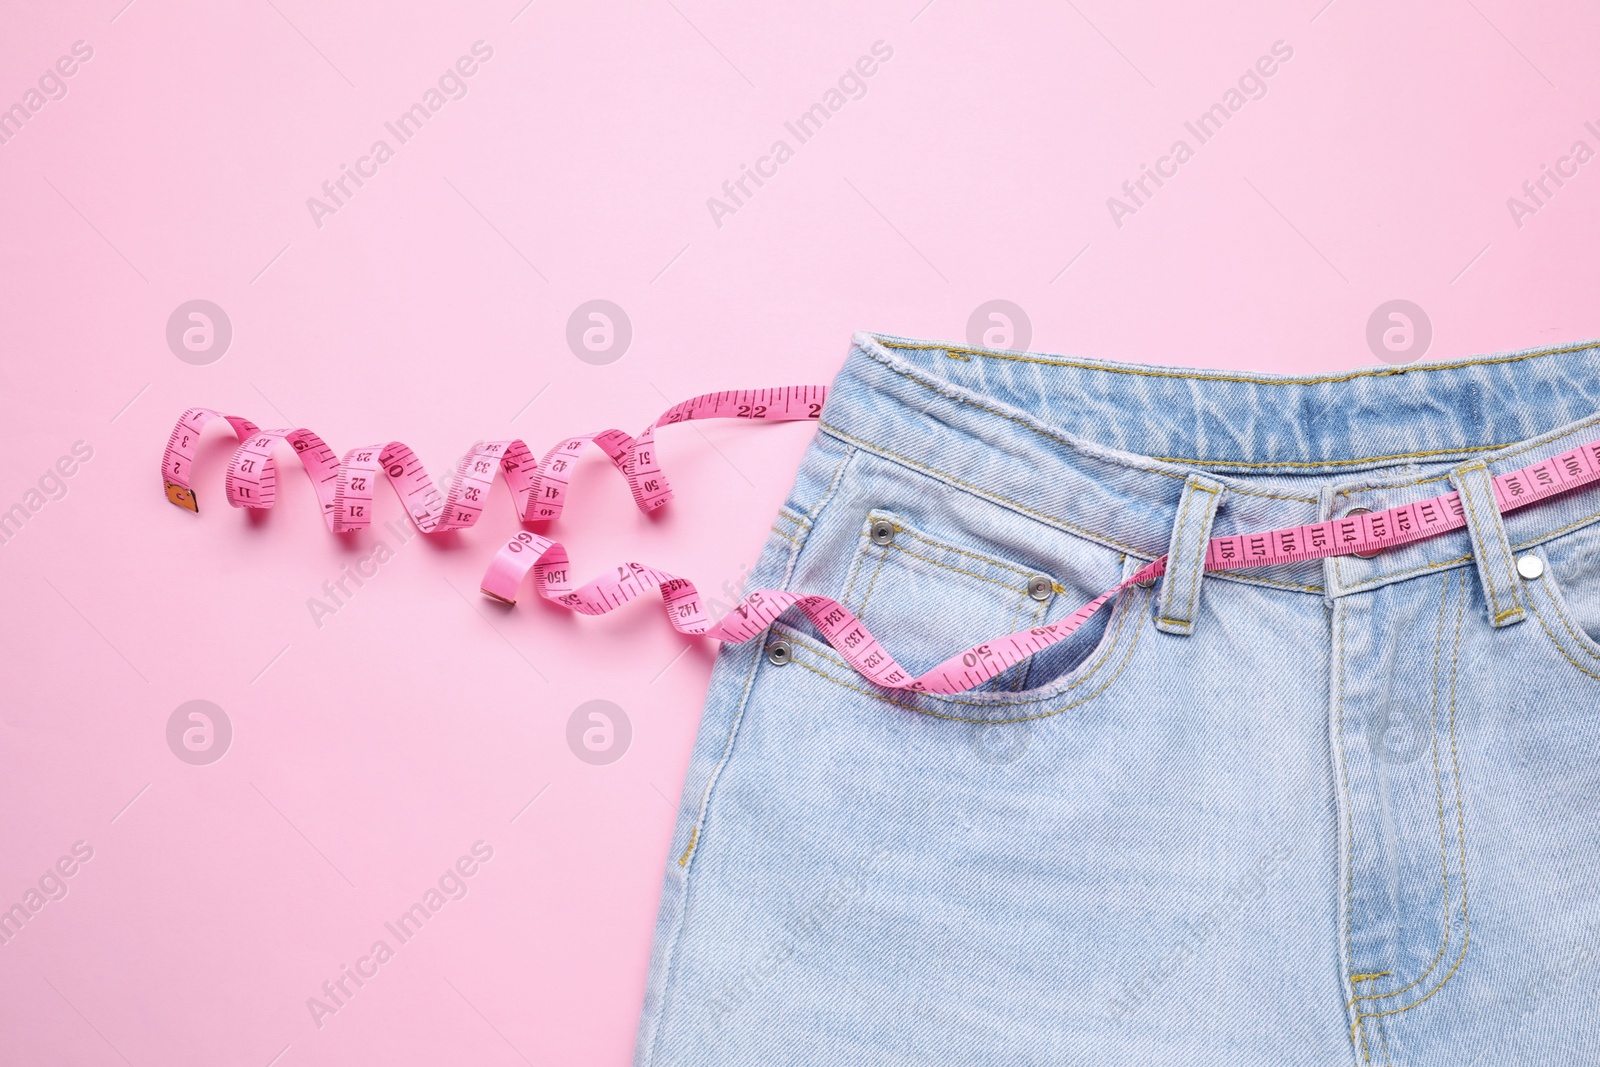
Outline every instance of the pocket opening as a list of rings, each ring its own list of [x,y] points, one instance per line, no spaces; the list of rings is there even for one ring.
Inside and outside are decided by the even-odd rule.
[[[1577,670],[1600,682],[1600,527],[1591,527],[1575,535],[1550,542],[1534,551],[1543,562],[1543,572],[1538,578],[1529,580],[1530,603],[1537,622],[1562,654]]]
[[[909,671],[920,674],[960,649],[1065,617],[1116,580],[1116,573],[1055,573],[1030,561],[1008,559],[977,544],[933,533],[914,525],[896,512],[876,507],[865,513],[855,536],[854,554],[838,597]],[[1095,653],[1105,639],[1111,608],[1097,613],[1071,638],[1011,667],[968,693],[1019,693],[1038,688],[1075,670]],[[1107,555],[1106,566],[1122,567],[1120,556],[1092,545]]]

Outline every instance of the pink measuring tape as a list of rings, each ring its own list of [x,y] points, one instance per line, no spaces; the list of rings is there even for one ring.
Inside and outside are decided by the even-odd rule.
[[[194,512],[199,510],[190,476],[202,429],[214,419],[223,418],[242,441],[226,468],[225,495],[234,507],[269,508],[276,499],[275,444],[288,441],[311,478],[331,532],[350,533],[370,526],[379,474],[395,485],[413,522],[425,533],[468,528],[476,524],[497,470],[507,481],[523,523],[557,519],[566,504],[575,456],[590,442],[601,448],[625,479],[641,512],[655,511],[673,494],[655,456],[654,430],[693,419],[732,418],[775,422],[819,419],[827,388],[812,386],[718,392],[696,397],[672,407],[635,438],[615,429],[564,439],[539,458],[519,439],[478,442],[461,460],[442,494],[409,447],[397,442],[355,448],[339,457],[309,429],[261,430],[247,419],[195,407],[182,414],[163,453],[162,472],[168,501]],[[572,585],[568,553],[558,541],[524,530],[511,537],[494,557],[481,584],[484,594],[510,605],[530,570],[539,596],[583,615],[604,615],[652,589],[659,589],[671,624],[679,631],[738,643],[756,637],[790,606],[798,606],[853,668],[882,687],[950,695],[973,688],[1019,662],[1069,637],[1118,593],[1164,575],[1168,557],[1160,557],[1056,623],[1031,627],[964,650],[916,678],[903,669],[848,609],[828,596],[780,590],[752,591],[715,624],[709,619],[692,581],[631,561],[581,586]],[[1453,493],[1380,511],[1267,532],[1212,538],[1205,567],[1217,571],[1372,553],[1446,533],[1468,525],[1459,494]],[[1494,495],[1502,513],[1600,480],[1600,440],[1493,479]]]

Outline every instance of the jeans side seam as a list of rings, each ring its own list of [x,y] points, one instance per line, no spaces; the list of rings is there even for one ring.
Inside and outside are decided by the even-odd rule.
[[[639,1062],[646,1066],[656,1059],[667,1021],[678,959],[678,948],[687,924],[692,889],[690,864],[708,819],[712,796],[732,755],[762,659],[758,649],[751,657],[751,664],[736,704],[720,756],[707,777],[689,839],[679,861],[681,893],[675,927],[669,934],[670,946],[665,950],[662,963],[664,969],[659,988],[660,1001],[655,1007],[648,1044]],[[858,451],[850,445],[835,470],[828,487],[813,507],[811,516],[814,520],[833,498],[844,472]],[[795,547],[788,552],[780,585],[785,587],[789,585],[804,542],[788,538]]]
[[[771,528],[771,532],[774,533],[788,541],[798,549],[800,546],[801,542],[789,534],[779,529],[775,525]]]

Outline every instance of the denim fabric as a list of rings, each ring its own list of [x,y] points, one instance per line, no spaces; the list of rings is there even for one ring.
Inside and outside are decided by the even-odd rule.
[[[761,639],[720,650],[674,831],[639,1031],[637,1067],[824,1065],[1542,1065],[1600,1062],[1600,486],[1505,515],[1479,498],[1486,479],[1600,437],[1600,343],[1306,378],[1175,370],[858,335],[749,585],[828,593],[853,607],[901,663],[917,672],[982,639],[1063,616],[1159,554],[1196,545],[1202,515],[1214,536],[1273,529],[1440,495],[1459,485],[1474,493],[1469,529],[1379,554],[1220,574],[1178,569],[1151,588],[1130,588],[1075,637],[974,691],[945,697],[877,689],[849,669],[796,610],[771,627],[794,647],[788,663],[769,661]],[[1544,570],[1531,580],[1515,564],[1532,554]],[[1036,576],[1050,579],[1045,600],[1028,594]]]

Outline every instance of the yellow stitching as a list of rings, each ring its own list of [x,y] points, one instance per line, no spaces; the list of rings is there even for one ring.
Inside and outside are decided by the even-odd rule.
[[[847,604],[851,601],[851,595],[862,564],[867,557],[871,555],[870,546],[872,542],[866,541],[862,550],[858,551],[840,599]]]
[[[828,424],[823,424],[824,429],[867,450],[888,456],[924,473],[946,480],[985,499],[997,500],[1035,517],[1053,527],[1077,534],[1089,540],[1119,548],[1135,558],[1148,561],[1150,555],[1106,536],[1094,533],[1038,511],[1001,494],[978,488],[937,469],[926,466],[885,447],[858,439]],[[1229,574],[1221,577],[1244,584],[1266,585],[1320,594],[1324,592],[1324,587],[1307,585],[1258,577],[1245,577]],[[1230,493],[1241,491],[1230,487]]]
[[[1432,561],[1419,565],[1395,571],[1346,587],[1341,586],[1345,593],[1355,592],[1381,584],[1393,578],[1434,568],[1447,568],[1470,562],[1474,559],[1470,553],[1459,557],[1442,561]],[[1333,557],[1337,560],[1342,557]]]
[[[987,491],[962,481],[946,473],[917,462],[886,447],[857,439],[830,425],[824,427],[861,447],[889,456],[907,465],[951,482],[980,496],[1001,500],[1020,510],[1044,520],[1050,524],[1063,528],[1095,541],[1108,543],[1136,556],[1143,556],[1140,551],[1130,546],[1046,515],[1000,494]]]
[[[885,547],[897,550],[915,559],[922,560],[936,566],[983,581],[998,585],[1009,591],[1025,594],[1026,590],[1009,584],[1003,581],[960,568],[912,551],[897,544],[892,543]]]
[[[1515,548],[1519,550],[1527,548],[1539,543],[1550,540],[1562,534],[1600,518],[1600,511],[1558,529],[1518,544]]]
[[[1287,461],[1255,462],[1233,461],[1219,459],[1156,456],[1148,457],[1160,461],[1209,467],[1274,468],[1288,467],[1301,468],[1335,467],[1387,462],[1394,460],[1463,454],[1469,452],[1485,452],[1508,447],[1512,442],[1480,446],[1464,446],[1447,449],[1412,452],[1371,457],[1327,459],[1315,461]]]
[[[1466,478],[1461,478],[1461,492],[1467,499],[1467,523],[1475,552],[1486,555],[1491,551],[1488,542],[1488,532],[1479,529],[1487,521],[1478,516],[1478,507],[1472,496],[1472,489]],[[1477,567],[1483,571],[1483,578],[1490,586],[1490,600],[1494,600],[1494,611],[1499,611],[1499,590],[1494,588],[1494,561],[1487,558],[1479,558]],[[1482,464],[1475,464],[1463,470],[1483,470]],[[1494,621],[1501,622],[1501,614],[1494,615]]]
[[[1494,560],[1484,560],[1483,573],[1490,574],[1490,563],[1506,566],[1508,572],[1512,565],[1512,550],[1506,536],[1506,527],[1501,521],[1501,513],[1491,490],[1490,497],[1491,516],[1482,522],[1489,528],[1482,532],[1486,542],[1493,537]],[[1517,582],[1513,581],[1510,590],[1510,607],[1493,617],[1496,624],[1517,617],[1523,617],[1522,599],[1517,591]],[[1474,470],[1482,470],[1484,479],[1488,481],[1488,466],[1479,462],[1468,468]],[[1485,543],[1483,550],[1490,552],[1491,546]],[[1499,609],[1499,597],[1493,604]],[[1466,480],[1462,479],[1462,485],[1466,485]]]
[[[1582,431],[1600,420],[1600,416],[1593,416],[1583,420],[1567,431],[1548,438],[1536,440],[1519,448],[1491,458],[1498,463],[1578,436]],[[1447,480],[1450,472],[1442,474],[1381,485],[1368,485],[1342,490],[1340,495],[1351,495],[1355,493],[1407,487]]]
[[[1408,1005],[1378,1013],[1357,1014],[1356,1026],[1365,1018],[1380,1018],[1408,1011],[1424,1002],[1447,985],[1466,957],[1470,944],[1470,918],[1468,908],[1467,869],[1463,806],[1455,725],[1456,711],[1456,696],[1461,630],[1461,621],[1465,613],[1466,585],[1465,579],[1462,584],[1462,595],[1452,662],[1450,730],[1454,786],[1456,799],[1462,885],[1462,907],[1464,931],[1463,945],[1457,959],[1448,973],[1430,992]]]
[[[1247,489],[1237,486],[1228,486],[1229,492],[1269,499],[1273,499],[1312,504],[1318,503],[1318,499],[1304,496],[1285,493],[1276,493],[1264,490],[1255,490]]]
[[[1183,548],[1183,536],[1189,508],[1194,496],[1191,483],[1186,483],[1182,505],[1173,538],[1173,553]],[[1162,601],[1163,608],[1161,617],[1158,621],[1174,624],[1187,628],[1188,623],[1168,618],[1165,608],[1170,596],[1172,587],[1170,581],[1163,584]]]
[[[1348,612],[1348,608],[1340,603],[1337,608],[1338,614],[1334,621],[1339,660],[1338,675],[1338,697],[1334,702],[1341,791],[1344,797],[1346,814],[1345,825],[1345,851],[1346,875],[1343,900],[1346,960],[1353,963],[1353,944],[1351,900],[1353,896],[1354,843],[1353,834],[1355,811],[1349,784],[1348,757],[1345,750],[1345,733],[1342,710],[1346,698],[1345,675],[1346,653],[1344,635]],[[1364,1029],[1361,1033],[1363,1051],[1365,1047]],[[1359,1012],[1356,1024],[1360,1023]]]
[[[1590,670],[1581,664],[1569,653],[1564,645],[1556,636],[1545,621],[1537,606],[1530,596],[1530,604],[1536,617],[1554,645],[1574,667],[1590,677],[1600,681],[1600,674]],[[1558,612],[1558,618],[1562,617]]]
[[[742,719],[761,659],[758,655],[752,657],[746,681],[740,695],[735,714],[732,719],[721,759],[711,771],[701,798],[695,824],[692,828],[690,844],[680,859],[680,866],[685,867],[698,837],[700,827],[708,817],[710,794],[720,775],[722,767],[726,764],[735,732]]]
[[[1357,983],[1382,977],[1391,975],[1391,971],[1384,971],[1365,974],[1350,975],[1350,982]]]
[[[1300,584],[1258,577],[1245,578],[1218,572],[1213,572],[1217,577],[1245,584],[1265,585],[1279,588],[1300,590],[1310,593],[1321,594],[1325,592],[1325,587]]]
[[[942,350],[949,356],[957,352],[981,355],[992,358],[1113,373],[1197,381],[1226,381],[1265,385],[1306,385],[1342,382],[1364,377],[1381,377],[1413,373],[1454,370],[1463,367],[1501,364],[1592,349],[1600,346],[1589,344],[1512,356],[1455,362],[1439,366],[1411,367],[1352,372],[1344,375],[1300,378],[1259,378],[1210,374],[1193,374],[1108,366],[1082,362],[1051,360],[975,349],[954,349],[936,344],[896,344],[875,335],[873,339],[887,348],[898,350]],[[1173,457],[1148,457],[1168,462],[1215,466],[1254,467],[1314,467],[1348,465],[1391,460],[1490,451],[1508,448],[1517,441],[1502,444],[1396,454],[1388,456],[1309,462],[1249,463],[1243,462]],[[947,397],[1026,424],[1003,412],[990,409],[961,397],[941,392]],[[1562,438],[1558,437],[1549,442],[1535,444],[1496,459],[1510,458]],[[935,387],[896,367],[887,368],[931,389]],[[1291,496],[1278,498],[1314,503],[1315,499]],[[1249,495],[1268,496],[1272,494],[1237,489]],[[1045,437],[1053,436],[1029,426]],[[1171,477],[1167,472],[1152,471]]]
[[[1381,1043],[1384,1051],[1384,1060],[1386,1067],[1392,1067],[1392,1061],[1390,1057],[1385,1028],[1381,1019],[1376,1021]]]
[[[1560,433],[1545,439],[1537,440],[1503,456],[1495,457],[1496,460],[1513,458],[1535,450],[1576,436],[1585,429],[1600,420],[1600,414],[1581,421],[1571,429],[1564,433]]]
[[[811,522],[789,505],[785,504],[780,507],[778,514],[778,518],[787,520],[796,526],[809,530],[811,526]]]
[[[1574,628],[1563,605],[1563,601],[1558,599],[1559,587],[1552,581],[1552,575],[1547,571],[1543,582],[1548,584],[1544,592],[1549,599],[1559,621],[1578,645],[1579,650],[1593,659],[1600,660],[1600,654],[1586,646],[1595,642]],[[1529,599],[1530,607],[1534,603],[1531,594]]]
[[[886,546],[882,551],[860,606],[856,613],[858,619],[863,619],[868,601],[875,590],[876,582],[889,553]]]
[[[947,399],[982,410],[1014,422],[1037,435],[1059,443],[1075,451],[1082,451],[1082,442],[1071,440],[1031,424],[1013,414],[987,406],[969,398],[953,394],[940,388],[940,383],[929,382],[899,368],[887,367],[892,371]],[[1187,474],[1166,471],[1124,462],[1111,456],[1095,455],[1095,459],[1136,472],[1154,474],[1181,481],[1187,481]],[[1316,504],[1317,498],[1267,492],[1235,486],[1230,491],[1246,495]],[[864,447],[875,448],[882,447],[857,440],[830,424],[820,423],[823,427],[845,439]]]
[[[1123,661],[1115,671],[1098,690],[1064,706],[1040,714],[1010,719],[983,719],[942,714],[889,698],[840,680],[797,658],[792,661],[831,682],[916,713],[946,720],[983,725],[1001,725],[1018,723],[1051,717],[1082,705],[1104,693],[1122,672],[1132,658],[1137,646],[1140,629],[1136,628],[1133,635],[1133,640]]]
[[[1472,561],[1473,556],[1469,554],[1443,561],[1434,561],[1384,574],[1347,587],[1341,585],[1342,593],[1354,593],[1382,584],[1394,578],[1433,568],[1442,568],[1455,566]],[[1514,550],[1520,551],[1552,539],[1600,518],[1600,511],[1565,526],[1512,546]],[[1337,565],[1341,557],[1332,557]]]
[[[1448,946],[1451,928],[1450,893],[1448,878],[1447,847],[1442,778],[1439,759],[1437,724],[1439,705],[1439,668],[1446,614],[1446,601],[1454,578],[1447,576],[1441,587],[1441,603],[1436,642],[1436,655],[1433,673],[1433,713],[1430,725],[1437,796],[1441,854],[1441,870],[1443,889],[1443,928],[1441,932],[1441,943],[1434,959],[1420,975],[1405,986],[1389,992],[1375,992],[1355,995],[1345,1007],[1350,1008],[1365,999],[1386,999],[1412,989],[1431,974],[1443,957]]]
[[[1025,569],[1005,561],[960,548],[956,546],[930,537],[895,521],[895,531],[904,533],[935,548],[964,555],[982,562],[1002,567],[1024,576],[1031,577],[1038,572]],[[890,513],[880,511],[879,514],[890,515]]]
[[[1348,497],[1365,492],[1389,490],[1410,487],[1418,485],[1447,480],[1449,476],[1449,472],[1439,475],[1395,482],[1384,485],[1363,485],[1340,490],[1337,495],[1341,497]]]
[[[952,347],[936,343],[900,343],[872,334],[875,341],[887,348],[898,350],[931,350],[1023,362],[1149,377],[1205,381],[1227,381],[1276,386],[1310,385],[1341,382],[1366,377],[1382,377],[1455,370],[1472,366],[1504,364],[1586,350],[1600,346],[1600,342],[1592,342],[1561,349],[1553,349],[1515,355],[1463,360],[1437,365],[1373,369],[1350,372],[1338,376],[1274,377],[1231,376],[1219,374],[1188,374],[1176,371],[1109,366],[1079,361],[1046,359],[1041,357],[972,348]]]
[[[1194,616],[1194,608],[1199,588],[1203,579],[1205,556],[1209,541],[1210,524],[1215,515],[1215,507],[1219,502],[1216,490],[1196,484],[1194,488],[1211,494],[1211,500],[1207,506],[1205,519],[1202,523],[1200,553],[1199,560],[1200,564],[1199,573],[1188,576],[1191,581],[1191,590],[1185,614],[1190,621],[1191,629]]]
[[[828,485],[814,504],[807,511],[808,516],[815,516],[826,501],[830,499],[835,491],[845,468],[854,455],[854,451],[847,451],[836,467]]]
[[[677,861],[680,867],[686,867],[689,858],[697,844],[699,830],[698,825],[692,828],[691,836],[686,848]]]
[[[867,599],[871,596],[888,549],[893,548],[915,559],[983,581],[995,584],[1011,592],[1022,594],[1015,608],[1010,632],[1016,631],[1015,623],[1026,603],[1026,589],[1020,589],[997,579],[959,568],[913,551],[894,541],[884,547],[885,551],[869,585]],[[951,552],[1031,578],[1035,573],[994,558],[985,556],[930,538],[894,520],[891,513],[879,511],[874,513],[889,516],[897,533],[903,533],[938,550]],[[1018,671],[1011,691],[1019,691],[1027,671]],[[1035,613],[1035,625],[1038,621],[1039,611],[1045,605],[1037,603]],[[1052,586],[1059,591],[1065,590],[1052,577]],[[866,601],[864,597],[858,617],[864,615]]]
[[[774,526],[770,531],[787,540],[797,548],[801,547],[801,542],[788,534],[778,529]]]

